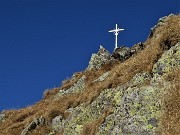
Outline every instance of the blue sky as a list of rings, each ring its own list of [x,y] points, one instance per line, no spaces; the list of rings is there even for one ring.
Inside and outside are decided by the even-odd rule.
[[[160,17],[173,13],[177,14],[180,10],[180,0],[108,0],[1,0],[0,3],[0,110],[7,109],[16,109],[31,105],[42,99],[43,93],[46,89],[57,87],[61,85],[61,81],[71,76],[75,72],[84,70],[87,66],[92,53],[98,52],[100,43],[111,52],[114,48],[114,35],[107,32],[115,27],[116,23],[125,30],[118,35],[119,45],[131,46],[139,42],[143,42],[146,40],[151,28],[155,25]]]

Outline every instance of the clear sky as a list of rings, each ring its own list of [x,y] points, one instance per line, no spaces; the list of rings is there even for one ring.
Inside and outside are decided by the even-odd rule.
[[[87,66],[92,53],[98,52],[100,43],[111,52],[114,48],[114,35],[107,32],[115,27],[116,22],[120,28],[126,29],[118,35],[119,45],[131,46],[139,42],[144,42],[149,34],[150,30],[157,22],[160,17],[173,13],[177,14],[180,10],[180,0],[1,0],[0,3],[0,111],[4,109],[18,109],[33,104],[41,99],[45,90],[56,87],[61,86],[61,81],[69,77],[75,72],[84,70]]]

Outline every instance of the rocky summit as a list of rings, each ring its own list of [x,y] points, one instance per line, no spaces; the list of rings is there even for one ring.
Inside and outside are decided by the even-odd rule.
[[[34,105],[17,110],[6,110],[0,113],[0,135],[160,135],[180,135],[180,15],[170,15],[159,19],[157,25],[151,29],[150,35],[144,43],[138,43],[130,48],[125,46],[118,48],[111,54],[101,45],[97,54],[93,54],[91,58],[88,66],[85,71],[75,73],[70,79],[63,81],[62,86],[44,92],[44,98]]]

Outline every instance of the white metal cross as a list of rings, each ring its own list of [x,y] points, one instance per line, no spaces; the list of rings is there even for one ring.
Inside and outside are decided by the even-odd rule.
[[[116,25],[116,29],[108,31],[110,32],[114,32],[116,38],[115,39],[115,50],[117,47],[117,37],[120,31],[123,31],[125,29],[121,29],[117,28],[117,23]]]

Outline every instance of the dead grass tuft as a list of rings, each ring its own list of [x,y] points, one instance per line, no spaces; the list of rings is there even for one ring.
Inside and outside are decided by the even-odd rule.
[[[72,85],[78,81],[78,79],[80,79],[82,77],[84,73],[82,72],[78,72],[74,74],[74,78],[68,79],[69,80],[65,80],[62,82],[62,86],[61,89],[69,89]]]
[[[76,73],[75,73],[73,78],[65,80],[62,82],[62,87],[56,88],[50,90],[46,90],[44,93],[44,99],[47,99],[45,100],[49,99],[55,95],[60,91],[58,90],[65,90],[69,89],[72,85],[78,81],[78,79],[80,79],[84,73],[82,72],[78,72]]]
[[[162,128],[162,135],[179,135],[180,133],[180,82],[180,69],[179,69],[166,76],[166,80],[170,81],[172,82],[174,86],[170,87],[172,88],[168,90],[168,91],[162,98],[162,104],[164,113],[163,114],[160,121]]]
[[[95,134],[98,130],[99,126],[104,122],[105,118],[111,114],[112,112],[109,110],[111,109],[107,110],[106,110],[102,116],[101,116],[97,119],[93,121],[92,122],[85,125],[84,126],[83,130],[81,134],[82,135],[95,135]]]
[[[51,128],[49,126],[45,125],[45,126],[42,127],[42,126],[37,127],[36,129],[31,132],[31,134],[38,135],[44,135],[51,132]]]

